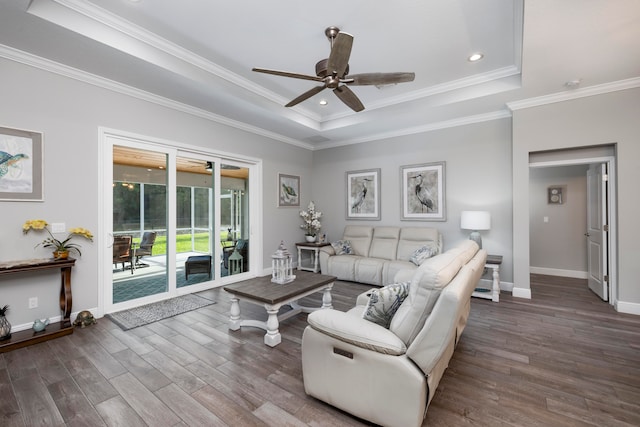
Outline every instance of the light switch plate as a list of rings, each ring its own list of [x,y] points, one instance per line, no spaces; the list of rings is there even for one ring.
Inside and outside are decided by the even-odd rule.
[[[66,227],[65,224],[66,223],[52,223],[51,226],[51,232],[54,233],[61,233],[65,232]]]

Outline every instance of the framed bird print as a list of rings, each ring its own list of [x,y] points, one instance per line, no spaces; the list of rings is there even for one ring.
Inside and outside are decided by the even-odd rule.
[[[0,201],[43,201],[43,137],[41,133],[15,129],[0,127]]]
[[[423,164],[403,166],[400,168],[401,176],[401,195],[402,199],[401,210],[401,220],[440,221],[446,221],[445,208],[445,162],[436,162]]]
[[[380,220],[380,169],[375,169],[346,172],[346,218],[349,220]]]
[[[278,207],[300,207],[300,177],[298,176],[283,174],[278,174]]]

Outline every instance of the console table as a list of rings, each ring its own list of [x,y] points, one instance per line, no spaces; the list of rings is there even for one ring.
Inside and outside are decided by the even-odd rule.
[[[488,255],[486,260],[485,267],[493,270],[492,275],[492,285],[490,289],[480,287],[476,288],[472,294],[473,297],[477,297],[486,299],[490,299],[494,302],[499,302],[500,288],[500,283],[499,272],[500,266],[502,263],[503,256],[499,255]]]
[[[35,332],[31,329],[12,333],[11,338],[0,342],[0,353],[6,352],[73,333],[73,326],[70,320],[70,316],[72,308],[71,277],[71,270],[77,260],[71,258],[64,260],[58,260],[51,258],[46,259],[35,259],[5,262],[0,262],[0,279],[10,274],[26,273],[43,270],[55,269],[61,271],[60,307],[62,314],[62,318],[61,322],[49,324],[45,330],[40,332]]]

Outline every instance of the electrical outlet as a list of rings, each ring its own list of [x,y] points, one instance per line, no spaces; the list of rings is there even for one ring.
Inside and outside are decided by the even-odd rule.
[[[51,232],[54,233],[64,233],[66,228],[66,227],[65,223],[52,223],[51,226]]]
[[[29,309],[33,309],[38,307],[38,298],[36,297],[30,297],[28,301]]]

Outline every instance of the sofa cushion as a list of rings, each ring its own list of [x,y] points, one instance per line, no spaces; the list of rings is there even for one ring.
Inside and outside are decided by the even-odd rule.
[[[332,275],[338,277],[340,280],[355,281],[355,269],[356,261],[362,257],[354,255],[342,255],[340,256],[330,256],[327,262],[328,266],[327,273],[322,273]]]
[[[342,240],[349,240],[351,243],[352,253],[356,255],[365,256],[369,256],[369,248],[370,246],[374,228],[370,226],[347,225],[345,228]]]
[[[369,251],[368,256],[372,258],[377,258],[387,260],[395,260],[397,249],[400,231],[400,228],[396,227],[389,227],[381,226],[375,228]]]
[[[406,345],[390,331],[372,322],[362,319],[362,311],[365,306],[358,306],[347,312],[343,312],[332,309],[325,309],[316,311],[309,314],[307,320],[311,327],[336,339],[367,349],[380,353],[394,355],[401,355],[405,353],[407,349]]]
[[[442,237],[438,229],[425,227],[408,227],[401,229],[395,259],[409,262],[410,258],[414,251],[425,245],[426,243],[433,242],[437,245],[438,250],[437,253],[442,252]]]
[[[355,269],[355,281],[367,284],[380,285],[382,282],[382,273],[384,265],[386,261],[381,259],[366,257],[360,257],[356,260]]]
[[[348,240],[339,240],[335,242],[330,243],[335,252],[335,255],[339,255],[350,254],[352,253],[351,242]]]
[[[378,289],[374,289],[370,291],[368,303],[363,313],[363,319],[376,323],[388,329],[392,318],[408,294],[409,286],[410,282],[402,282],[404,283],[391,284]]]
[[[439,251],[436,242],[431,242],[426,244],[414,251],[410,259],[411,262],[418,266],[419,266],[427,259],[437,255]]]

